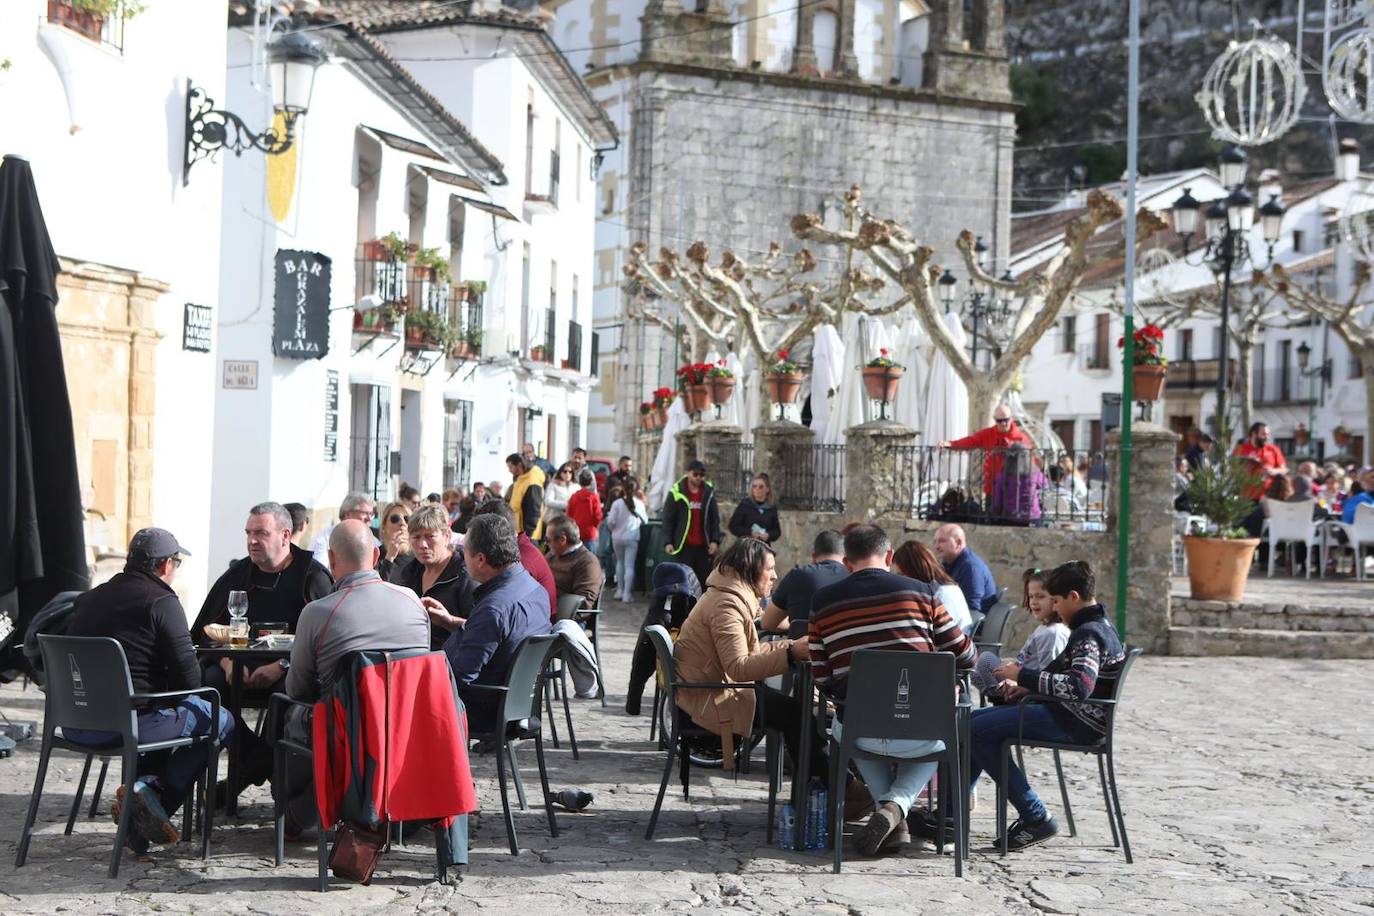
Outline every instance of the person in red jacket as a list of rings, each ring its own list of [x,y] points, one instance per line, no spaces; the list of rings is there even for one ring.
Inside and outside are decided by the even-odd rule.
[[[994,425],[980,430],[961,439],[940,441],[937,447],[961,450],[978,449],[993,450],[985,456],[983,486],[984,495],[990,498],[996,480],[1003,467],[1005,452],[1014,443],[1021,443],[1028,448],[1033,448],[1034,444],[1027,434],[1020,429],[1012,418],[1010,409],[1005,404],[999,404],[994,411]]]
[[[1262,498],[1271,478],[1287,472],[1286,461],[1282,452],[1271,440],[1269,427],[1262,420],[1251,424],[1249,429],[1247,439],[1236,446],[1233,455],[1248,459],[1252,470],[1257,475],[1255,482],[1244,492],[1247,497],[1257,502]]]
[[[594,555],[598,554],[598,536],[604,513],[601,501],[596,491],[596,477],[590,469],[584,468],[580,473],[578,479],[580,489],[569,498],[566,514],[577,523],[582,544]]]

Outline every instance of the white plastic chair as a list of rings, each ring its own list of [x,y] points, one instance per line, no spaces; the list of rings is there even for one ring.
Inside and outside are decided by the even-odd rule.
[[[1289,549],[1290,570],[1294,563],[1294,544],[1302,543],[1307,547],[1306,577],[1310,579],[1313,563],[1314,548],[1323,547],[1317,524],[1312,518],[1316,500],[1310,499],[1294,502],[1276,501],[1265,497],[1263,504],[1267,515],[1268,563],[1268,577],[1273,577],[1278,544],[1287,542]],[[1321,571],[1324,576],[1326,556],[1324,548],[1321,552]],[[1374,532],[1370,540],[1374,543]]]
[[[1357,580],[1365,580],[1362,548],[1366,546],[1374,546],[1374,504],[1366,503],[1357,507],[1353,523],[1341,523],[1341,528],[1345,533],[1350,546],[1354,551]]]

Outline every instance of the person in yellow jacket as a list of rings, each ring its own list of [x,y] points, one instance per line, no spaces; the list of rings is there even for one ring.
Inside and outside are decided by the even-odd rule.
[[[546,477],[543,470],[529,462],[521,454],[513,453],[507,457],[506,464],[514,479],[506,498],[515,515],[517,533],[523,531],[531,540],[538,541],[542,538],[543,490]]]

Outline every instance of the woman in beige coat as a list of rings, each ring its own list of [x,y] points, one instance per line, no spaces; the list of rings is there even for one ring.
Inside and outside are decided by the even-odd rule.
[[[724,551],[706,582],[706,590],[682,626],[674,651],[677,679],[686,683],[749,683],[785,673],[791,660],[809,658],[807,639],[759,643],[755,622],[762,597],[770,593],[776,580],[774,553],[761,539],[742,538]],[[721,736],[725,769],[733,768],[736,737],[751,734],[756,714],[756,692],[752,687],[732,688],[678,688],[675,702],[696,724]],[[800,703],[795,699],[765,686],[757,693],[764,706],[765,722],[781,731],[794,761],[800,744]],[[827,757],[814,743],[811,772],[823,778],[828,772]]]

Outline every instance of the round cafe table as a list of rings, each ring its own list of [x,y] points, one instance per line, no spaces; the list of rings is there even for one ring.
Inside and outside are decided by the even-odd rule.
[[[264,645],[254,645],[238,648],[219,643],[209,643],[195,647],[198,659],[217,662],[228,657],[232,664],[229,696],[225,699],[225,707],[241,720],[243,693],[243,670],[245,665],[257,665],[289,659],[291,648],[287,647],[270,648]],[[236,728],[230,736],[227,774],[228,796],[226,800],[226,813],[237,816],[237,801],[239,788],[238,771],[240,763],[240,733]],[[207,804],[214,804],[213,797],[207,800]]]

